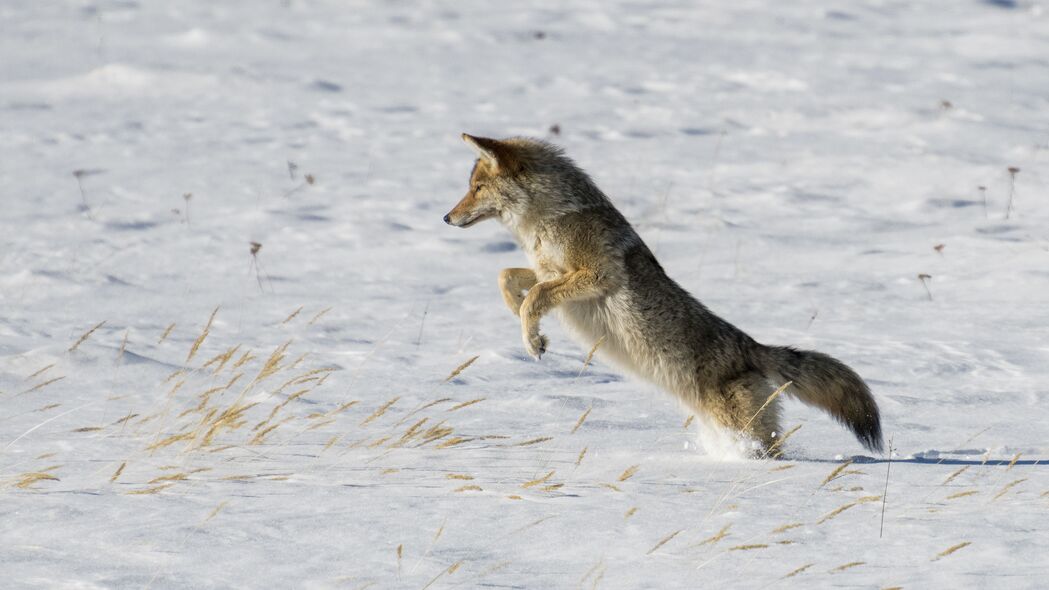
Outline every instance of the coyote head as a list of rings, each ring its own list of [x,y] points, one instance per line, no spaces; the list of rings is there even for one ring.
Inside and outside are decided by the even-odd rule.
[[[498,140],[462,134],[463,140],[477,152],[478,158],[471,174],[467,193],[455,207],[443,218],[446,223],[459,227],[468,227],[488,218],[497,218],[510,228],[532,225],[597,204],[607,204],[606,198],[587,175],[565,156],[560,148],[541,140],[520,137]]]
[[[498,140],[472,136],[464,133],[461,138],[477,152],[478,158],[470,175],[468,191],[456,206],[443,218],[446,223],[459,227],[468,227],[486,219],[497,217],[505,218],[512,208],[525,197],[521,188],[513,179],[524,170],[519,146],[512,145],[512,140]]]

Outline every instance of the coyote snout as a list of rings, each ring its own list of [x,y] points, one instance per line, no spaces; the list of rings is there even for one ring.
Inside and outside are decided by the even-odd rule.
[[[851,430],[865,447],[873,451],[883,448],[879,409],[865,382],[845,364],[822,353],[763,345],[710,311],[668,276],[643,241],[592,180],[556,147],[542,141],[524,138],[497,140],[462,135],[478,154],[466,196],[443,218],[450,225],[466,228],[488,218],[497,218],[510,230],[528,257],[531,268],[507,268],[499,274],[499,285],[506,305],[519,318],[525,349],[537,359],[546,351],[547,339],[539,331],[540,318],[555,308],[585,344],[623,368],[653,382],[678,396],[691,410],[738,434],[745,441],[754,441],[765,456],[777,454],[783,441],[779,423],[779,386],[790,383],[785,393],[824,410]]]

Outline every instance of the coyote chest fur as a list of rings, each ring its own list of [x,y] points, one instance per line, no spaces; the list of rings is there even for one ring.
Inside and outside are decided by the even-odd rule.
[[[486,219],[497,218],[509,229],[527,256],[531,267],[503,269],[498,281],[506,306],[520,318],[524,348],[538,360],[549,343],[539,330],[540,318],[554,310],[588,347],[598,344],[599,353],[620,367],[673,393],[692,411],[757,444],[760,454],[778,454],[780,441],[778,388],[789,383],[783,392],[822,409],[852,431],[868,450],[881,450],[882,438],[878,407],[864,381],[846,365],[822,353],[761,344],[713,313],[669,277],[636,232],[590,178],[555,147],[545,142],[523,138],[497,140],[463,135],[463,139],[479,153],[466,195],[443,219],[453,226],[468,227]]]

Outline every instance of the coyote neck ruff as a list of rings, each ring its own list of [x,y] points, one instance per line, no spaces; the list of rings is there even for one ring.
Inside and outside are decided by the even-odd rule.
[[[489,218],[498,218],[513,234],[528,257],[531,268],[507,268],[499,273],[499,286],[508,308],[520,318],[525,349],[538,360],[549,342],[539,331],[540,318],[554,309],[589,347],[600,341],[599,353],[619,366],[674,393],[693,412],[761,446],[758,454],[777,454],[779,449],[779,400],[773,395],[781,384],[791,383],[783,392],[822,409],[852,431],[867,450],[880,451],[883,445],[878,407],[864,381],[846,365],[822,353],[761,344],[716,315],[669,278],[643,241],[592,180],[556,147],[543,141],[524,138],[497,140],[463,135],[463,139],[479,153],[470,178],[468,193],[443,219],[452,226],[467,227]]]

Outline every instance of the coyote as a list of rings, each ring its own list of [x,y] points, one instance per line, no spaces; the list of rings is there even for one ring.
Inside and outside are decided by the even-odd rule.
[[[599,343],[599,353],[627,371],[648,380],[675,394],[691,412],[739,436],[753,456],[778,454],[780,431],[777,386],[790,382],[784,393],[825,411],[850,430],[867,449],[879,452],[883,446],[878,406],[866,384],[851,368],[826,354],[785,347],[763,345],[712,312],[669,277],[631,225],[587,175],[553,144],[531,138],[490,139],[462,134],[462,138],[478,153],[465,197],[443,218],[447,224],[464,228],[495,217],[509,229],[529,259],[531,268],[506,268],[499,273],[499,284],[505,303],[520,320],[525,350],[538,360],[548,347],[548,339],[538,331],[540,319],[554,308],[588,347]]]

